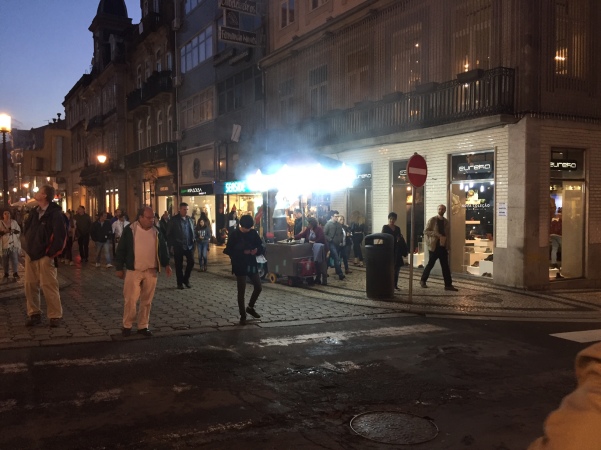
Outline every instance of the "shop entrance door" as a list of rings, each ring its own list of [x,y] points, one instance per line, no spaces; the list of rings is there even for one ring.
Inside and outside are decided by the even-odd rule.
[[[549,275],[550,281],[566,278],[579,278],[584,276],[584,256],[583,252],[584,244],[584,227],[585,183],[577,181],[556,181],[551,183],[550,190],[550,219],[549,238],[550,250]]]

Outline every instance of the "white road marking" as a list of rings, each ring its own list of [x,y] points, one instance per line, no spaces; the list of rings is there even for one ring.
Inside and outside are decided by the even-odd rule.
[[[27,364],[23,363],[16,363],[12,364],[4,364],[0,365],[0,373],[3,374],[11,374],[27,372],[28,369]]]
[[[601,329],[596,329],[594,330],[588,330],[572,332],[559,333],[551,334],[551,336],[560,338],[581,343],[584,343],[601,341]]]
[[[415,325],[399,327],[389,327],[372,330],[367,330],[317,333],[277,338],[262,339],[257,343],[248,343],[260,347],[277,346],[286,346],[305,343],[311,341],[325,341],[331,344],[338,344],[343,341],[358,337],[396,337],[442,331],[446,331],[446,328],[426,324],[424,325]]]

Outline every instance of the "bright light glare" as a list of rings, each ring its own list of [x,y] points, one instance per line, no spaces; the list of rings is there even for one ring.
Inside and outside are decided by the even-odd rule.
[[[251,191],[258,192],[263,192],[269,190],[277,190],[284,195],[293,197],[314,192],[332,192],[341,190],[352,187],[356,178],[356,174],[354,169],[343,164],[339,167],[334,169],[328,169],[319,164],[311,164],[311,165],[291,167],[287,165],[282,166],[277,172],[271,175],[263,175],[259,169],[255,174],[249,175],[246,179],[247,185]]]

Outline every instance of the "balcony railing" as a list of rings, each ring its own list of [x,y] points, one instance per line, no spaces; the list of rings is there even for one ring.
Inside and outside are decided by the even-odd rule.
[[[478,72],[472,81],[454,80],[439,84],[431,83],[408,94],[398,93],[389,95],[379,102],[365,102],[347,110],[331,111],[326,115],[297,125],[302,140],[311,142],[315,145],[329,145],[362,138],[374,137],[417,128],[422,128],[451,123],[468,119],[500,114],[514,114],[514,70],[509,68],[496,68],[491,70]]]
[[[125,156],[125,163],[126,169],[134,169],[143,166],[168,162],[173,159],[176,159],[177,149],[176,143],[172,142],[164,142],[132,153]]]
[[[140,106],[145,104],[161,93],[171,93],[173,88],[171,73],[170,69],[165,71],[157,72],[156,71],[143,83],[142,88],[137,89],[129,93],[127,97],[127,103],[128,111],[133,110]]]

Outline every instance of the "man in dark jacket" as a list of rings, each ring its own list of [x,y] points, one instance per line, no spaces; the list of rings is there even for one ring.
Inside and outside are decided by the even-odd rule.
[[[140,300],[140,306],[137,315],[137,333],[148,337],[152,336],[149,325],[150,310],[156,287],[158,271],[165,266],[167,276],[170,277],[172,272],[169,263],[169,254],[166,242],[162,234],[154,225],[154,213],[151,207],[144,207],[138,211],[137,221],[125,227],[117,248],[115,260],[117,277],[124,279],[124,309],[122,334],[125,338],[130,335],[133,322],[136,320],[136,303]]]
[[[187,216],[188,208],[188,204],[183,202],[179,206],[179,213],[175,215],[168,223],[167,234],[168,245],[173,248],[175,266],[178,289],[183,289],[185,284],[186,288],[191,288],[189,280],[194,264],[193,252],[195,239],[194,238],[194,224],[192,219]],[[183,270],[183,261],[184,255],[186,258],[186,270],[184,274]]]
[[[85,212],[85,208],[83,205],[78,207],[77,212],[74,216],[75,224],[76,222],[76,235],[78,242],[79,251],[81,262],[88,262],[90,233],[92,225],[92,221],[89,215]]]
[[[326,224],[324,230],[325,235],[333,261],[335,270],[340,280],[344,280],[345,277],[341,269],[341,263],[338,249],[343,245],[343,232],[342,225],[338,222],[339,215],[338,211],[332,210],[334,211],[330,211],[330,219]]]
[[[246,324],[247,313],[256,318],[260,318],[260,315],[255,311],[254,306],[262,290],[261,282],[258,270],[258,264],[256,260],[256,256],[264,254],[264,249],[262,241],[256,230],[253,229],[254,221],[250,215],[244,215],[240,220],[239,227],[230,233],[224,253],[230,257],[232,266],[232,273],[236,276],[238,296],[237,297],[241,326]],[[246,279],[248,275],[254,287],[248,306],[245,310],[245,297]]]
[[[107,218],[106,212],[101,212],[98,219],[92,226],[91,231],[91,239],[95,242],[96,250],[96,267],[100,267],[101,254],[103,251],[105,258],[106,268],[113,268],[110,249],[112,240],[112,227],[110,222]]]
[[[28,319],[25,326],[33,326],[41,323],[41,313],[40,286],[43,291],[47,307],[47,317],[49,318],[51,327],[57,327],[60,323],[63,314],[56,268],[55,259],[64,249],[67,233],[61,208],[53,202],[55,191],[52,186],[44,185],[34,196],[39,205],[32,211],[24,224],[25,278],[25,290]]]

